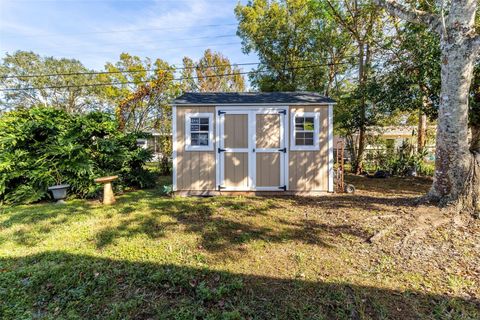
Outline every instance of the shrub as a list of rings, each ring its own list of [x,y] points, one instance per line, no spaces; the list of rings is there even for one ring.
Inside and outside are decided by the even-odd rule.
[[[94,112],[82,115],[78,114],[69,114],[61,110],[43,107],[35,107],[30,109],[13,111],[3,114],[0,118],[0,201],[8,203],[31,203],[49,197],[47,187],[65,182],[71,186],[69,193],[81,197],[94,197],[101,187],[92,180],[97,177],[108,175],[119,175],[119,180],[115,185],[120,188],[131,187],[148,187],[154,184],[154,176],[142,167],[152,157],[152,153],[136,146],[136,140],[141,134],[126,134],[118,131],[116,121],[108,113]]]
[[[410,145],[404,145],[395,151],[388,151],[381,156],[378,157],[379,161],[378,169],[388,172],[390,175],[399,176],[408,176],[414,174],[414,173],[424,175],[433,175],[434,166],[425,162],[425,160],[427,153],[426,151],[414,153]]]

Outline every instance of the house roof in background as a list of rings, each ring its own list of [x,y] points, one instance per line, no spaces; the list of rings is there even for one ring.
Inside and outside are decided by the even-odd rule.
[[[290,105],[295,104],[299,105],[335,103],[335,100],[324,96],[314,92],[215,92],[205,93],[187,92],[182,95],[173,101],[173,105],[247,105],[270,104],[275,105],[282,104],[286,104]]]

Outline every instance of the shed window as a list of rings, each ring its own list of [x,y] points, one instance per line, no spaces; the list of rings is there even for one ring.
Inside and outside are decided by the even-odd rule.
[[[304,113],[298,112],[292,112],[292,133],[291,137],[292,145],[291,150],[319,150],[318,144],[319,126],[319,112],[308,112]]]
[[[195,151],[195,150],[202,151],[209,151],[213,150],[213,123],[212,125],[213,114],[209,113],[198,113],[192,114],[186,114],[186,150]]]

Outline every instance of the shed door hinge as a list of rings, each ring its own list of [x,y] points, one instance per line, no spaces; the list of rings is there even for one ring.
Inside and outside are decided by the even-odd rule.
[[[218,189],[219,191],[223,189],[226,189],[226,187],[219,185],[218,184]]]
[[[218,113],[218,117],[219,116],[223,114],[227,114],[226,113],[225,111],[220,111],[219,109]]]
[[[218,149],[218,153],[225,152],[226,150],[227,149],[219,148]]]
[[[278,151],[285,153],[287,152],[287,148],[285,147],[281,149],[278,149]]]
[[[282,190],[285,191],[287,190],[287,186],[285,184],[284,186],[281,186],[278,188]]]
[[[286,110],[281,110],[277,113],[286,115]]]

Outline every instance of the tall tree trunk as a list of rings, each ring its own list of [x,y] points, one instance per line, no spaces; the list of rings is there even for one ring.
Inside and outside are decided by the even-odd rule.
[[[436,140],[436,167],[433,184],[429,194],[430,198],[439,201],[441,205],[455,204],[459,209],[473,209],[478,212],[480,208],[480,153],[476,151],[472,152],[468,140],[468,107],[469,91],[473,75],[474,62],[476,58],[475,51],[469,46],[468,39],[470,38],[460,23],[450,23],[441,36],[441,91]],[[458,8],[449,13],[449,21],[468,19],[468,8]]]
[[[442,16],[445,11],[441,8],[441,16],[408,8],[394,0],[373,0],[394,14],[410,22],[426,25],[435,32],[440,33],[441,59],[441,89],[436,142],[436,163],[434,181],[429,193],[430,198],[437,201],[442,205],[454,205],[459,211],[464,209],[478,215],[480,211],[480,151],[475,146],[475,140],[470,147],[468,140],[468,108],[469,91],[473,75],[473,67],[480,51],[480,36],[476,34],[474,26],[478,0],[457,0],[449,2],[446,17]],[[446,2],[440,2],[442,6]]]
[[[358,72],[359,86],[362,96],[360,100],[360,112],[359,117],[360,117],[358,141],[358,147],[356,156],[356,160],[352,169],[355,174],[360,174],[363,170],[363,164],[365,147],[366,133],[366,108],[364,88],[365,84],[365,74],[366,70],[365,46],[363,42],[359,42],[359,50],[358,57],[359,61]]]

